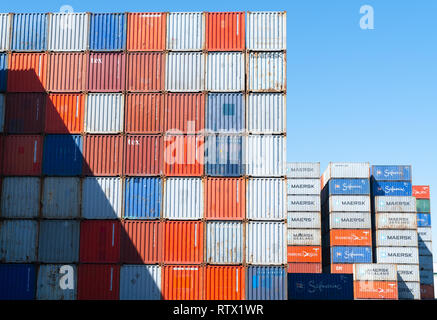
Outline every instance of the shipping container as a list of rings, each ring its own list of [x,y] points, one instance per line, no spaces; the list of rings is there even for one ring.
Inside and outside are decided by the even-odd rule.
[[[421,241],[419,237],[418,245],[419,253],[419,255],[432,255],[432,241]]]
[[[47,27],[48,21],[46,13],[14,13],[12,20],[11,51],[43,51],[47,50]]]
[[[252,222],[247,222],[246,237],[246,263],[254,265],[284,265],[286,262],[286,224],[282,222]]]
[[[205,174],[209,176],[225,176],[229,177],[236,176],[241,176],[244,174],[245,170],[243,162],[243,154],[244,146],[243,141],[244,137],[235,135],[212,135],[205,138],[204,154],[205,168]]]
[[[124,137],[120,136],[100,135],[86,135],[83,140],[84,145],[83,148],[84,161],[83,166],[83,174],[89,176],[114,176],[121,175],[123,171],[124,143]],[[131,155],[131,149],[128,145],[126,148],[127,158]]]
[[[245,268],[241,266],[206,266],[204,269],[204,287],[205,293],[204,300],[245,300]]]
[[[375,211],[376,213],[383,212],[387,212],[392,213],[390,212],[416,213],[416,200],[414,197],[406,196],[376,196],[374,199]]]
[[[380,213],[375,215],[376,229],[417,229],[419,219],[416,220],[416,214],[412,213]]]
[[[338,179],[334,178],[329,180],[329,181],[325,186],[323,190],[321,196],[322,198],[322,202],[325,202],[328,197],[332,195],[370,195],[370,184],[369,179]]]
[[[83,51],[87,49],[88,45],[89,15],[86,13],[64,13],[50,13],[48,16],[48,50],[53,51]]]
[[[161,267],[156,265],[122,265],[120,272],[120,300],[161,300]]]
[[[161,51],[165,50],[166,44],[166,25],[167,13],[127,13],[127,51]]]
[[[420,292],[421,300],[434,300],[435,298],[435,292],[434,285],[425,285],[421,284],[420,287]]]
[[[395,165],[396,166],[390,165],[373,165],[371,169],[371,174],[375,180],[386,181],[412,181],[411,165],[399,165],[401,166]]]
[[[286,163],[285,173],[288,179],[289,178],[320,178],[320,163],[316,162],[290,162]]]
[[[206,224],[206,263],[211,264],[239,264],[243,263],[243,222],[238,222],[224,221],[222,222],[210,222]]]
[[[433,270],[433,256],[429,255],[419,255],[419,264],[420,270]]]
[[[203,12],[171,12],[167,14],[167,35],[166,49],[172,51],[201,51],[204,47],[205,36],[204,16]]]
[[[87,69],[88,73],[87,84],[87,90],[91,92],[120,92],[125,89],[125,85],[126,67],[125,69],[126,58],[124,53],[103,53],[93,52],[88,54],[88,62]]]
[[[246,272],[246,300],[286,300],[287,296],[287,276],[286,269],[283,267],[255,266],[248,266]]]
[[[320,212],[321,208],[320,201],[320,196],[312,195],[287,195],[287,211],[302,212]]]
[[[370,196],[356,195],[340,195],[338,196],[334,195],[329,197],[330,198],[326,201],[328,212],[371,212],[371,205]]]
[[[53,264],[48,264],[46,265],[40,265],[38,269],[36,293],[36,300],[76,300],[77,294],[77,269],[75,265]],[[66,279],[66,275],[68,275],[68,280]]]
[[[376,241],[376,247],[417,247],[418,243],[418,232],[415,230],[377,230],[375,239]]]
[[[420,273],[420,282],[421,284],[432,285],[434,284],[434,277],[433,270],[421,270]]]
[[[182,136],[181,135],[164,136],[164,172],[166,176],[202,176],[204,171],[204,142],[205,138],[203,136],[193,135]]]
[[[135,264],[154,264],[161,261],[160,250],[162,248],[161,239],[161,229],[160,222],[156,221],[151,222],[132,220],[124,220],[121,224],[121,236],[120,240],[121,262],[126,264],[130,263]]]
[[[43,174],[50,176],[70,176],[81,175],[83,162],[82,143],[82,136],[78,135],[46,135],[44,139],[43,167],[42,170]]]
[[[79,259],[79,248],[80,226],[79,221],[59,220],[42,220],[39,225],[38,261],[44,263],[77,263]]]
[[[288,300],[354,300],[353,283],[353,279],[352,275],[340,274],[303,274],[288,274]]]
[[[428,199],[417,199],[416,201],[416,205],[417,213],[430,213],[430,200]]]
[[[412,186],[412,196],[413,196],[417,199],[430,199],[430,187],[428,186]]]
[[[138,53],[128,53],[127,58],[127,90],[131,92],[158,92],[164,90],[165,70],[165,57],[164,53],[142,52]]]
[[[398,285],[396,281],[354,281],[353,286],[354,284],[354,298],[357,300],[361,299],[372,300],[376,299],[377,300],[381,299],[398,300]]]
[[[0,53],[0,92],[2,92],[6,91],[8,83],[7,77],[8,75],[9,70],[13,68],[10,65],[8,68],[8,56],[10,56],[6,53]]]
[[[42,208],[41,210],[43,218],[58,219],[72,219],[79,218],[80,214],[80,204],[81,196],[80,189],[81,189],[79,177],[48,177],[43,180],[42,204]]]
[[[77,300],[119,300],[120,269],[120,266],[112,264],[82,264],[78,266],[78,287]]]
[[[200,266],[196,265],[189,266],[185,265],[177,265],[173,266],[166,266],[162,267],[162,300],[204,300],[204,268]]]
[[[287,246],[287,263],[322,263],[322,250],[321,246]]]
[[[43,142],[42,136],[34,135],[16,135],[14,136],[6,136],[4,139],[3,164],[3,169],[2,171],[4,175],[31,176],[39,176],[41,173]]]
[[[431,216],[430,214],[422,213],[418,213],[417,216],[417,227],[431,227]]]
[[[245,105],[243,95],[242,93],[210,93],[208,96],[206,110],[206,131],[225,133],[239,133],[244,131],[245,127]]]
[[[350,263],[342,264],[336,264],[334,263],[329,265],[330,267],[329,272],[333,274],[353,274],[353,268],[354,264]]]
[[[6,51],[10,49],[10,37],[11,23],[11,19],[12,15],[7,13],[1,13],[0,16],[0,51]]]
[[[432,241],[432,231],[430,227],[418,227],[417,230],[418,237],[419,241]]]
[[[124,184],[124,218],[131,219],[159,219],[161,216],[162,194],[162,182],[161,178],[126,178]]]
[[[372,229],[371,218],[371,212],[356,212],[352,213],[348,212],[331,212],[329,215],[329,225],[330,229]]]
[[[119,221],[103,220],[86,220],[80,222],[80,263],[118,263],[120,260],[120,240],[121,226]]]
[[[286,132],[286,95],[279,93],[251,93],[247,95],[247,106],[246,127],[248,132],[254,134],[263,134],[267,133],[276,134],[281,134]]]
[[[415,264],[397,264],[398,283],[399,282],[404,281],[411,282],[419,282],[420,278],[419,265]]]
[[[287,272],[290,273],[322,273],[322,264],[320,263],[288,263],[288,267]]]
[[[39,207],[40,203],[39,198],[41,187],[41,183],[40,178],[32,177],[4,177],[2,183],[1,210],[1,218],[38,218],[40,209]]]
[[[345,178],[366,179],[370,179],[370,166],[368,162],[330,162],[327,168],[322,176],[322,186],[324,187],[329,180],[335,178]]]
[[[371,229],[331,229],[330,232],[330,246],[372,246],[372,238]]]
[[[406,264],[418,264],[419,262],[418,247],[376,247],[376,261],[379,263],[385,263]]]
[[[126,48],[126,15],[123,13],[90,13],[89,47],[90,50],[95,51],[118,51]]]
[[[49,94],[46,100],[45,117],[45,133],[52,134],[78,134],[83,133],[85,104],[85,94]]]
[[[87,71],[86,55],[82,53],[49,53],[48,58],[47,85],[47,90],[51,92],[60,92],[64,93],[73,92],[80,92],[84,90]]]
[[[105,133],[110,134],[123,132],[124,114],[124,96],[119,93],[91,93],[87,95],[86,102],[85,125],[85,132],[90,133]]]
[[[331,263],[372,263],[372,250],[371,246],[365,247],[367,246],[339,246],[335,247],[331,247]],[[387,262],[376,260],[379,262],[385,263]]]
[[[287,227],[294,229],[321,229],[321,212],[287,212]]]
[[[126,95],[125,107],[124,124],[125,133],[139,133],[160,134],[164,129],[164,97],[162,94],[154,93],[130,93]]]
[[[163,262],[167,264],[176,264],[180,263],[189,264],[199,264],[203,262],[204,244],[204,223],[196,221],[165,221],[163,225],[162,235],[163,239],[161,243],[163,243]]]
[[[36,262],[37,233],[38,227],[38,222],[34,220],[2,220],[0,223],[0,261],[3,263],[13,263],[17,262],[22,263]]]
[[[286,12],[277,12],[271,11],[265,12],[260,11],[256,12],[247,12],[247,23],[246,42],[248,50],[259,51],[271,51],[286,50]]]
[[[295,245],[300,246],[321,246],[321,229],[287,229],[287,246],[293,246]]]
[[[398,282],[398,292],[399,300],[420,300],[420,283],[418,282],[404,282],[400,281],[402,282]]]
[[[270,177],[277,176],[284,176],[285,172],[284,168],[285,164],[286,150],[286,139],[282,136],[273,136],[263,135],[255,136],[253,135],[246,138],[247,143],[245,155],[246,170],[246,174],[250,176],[266,176]]]
[[[114,177],[88,177],[83,179],[82,192],[82,217],[86,219],[118,219],[121,217],[122,203],[122,183],[120,178]]]
[[[287,179],[287,195],[320,195],[320,180],[318,179]]]
[[[169,93],[164,96],[165,102],[165,110],[164,115],[160,120],[164,119],[163,130],[166,134],[201,133],[205,128],[205,94],[199,93]]]
[[[35,266],[30,264],[0,264],[0,300],[33,300],[35,296],[36,278],[36,270]]]
[[[233,52],[211,52],[206,55],[206,90],[214,92],[237,92],[245,90],[245,58],[243,53]]]
[[[8,93],[6,96],[5,123],[5,132],[13,134],[22,134],[43,133],[43,124],[46,102],[46,94],[42,93]]]
[[[412,186],[411,182],[397,181],[382,181],[372,180],[372,195],[377,196],[412,196]]]
[[[13,53],[9,55],[9,64],[7,70],[7,92],[45,92],[46,88],[47,54],[43,53]]]
[[[280,52],[251,52],[248,54],[247,71],[247,89],[252,92],[280,92],[286,90],[286,57],[284,53]]]
[[[176,220],[201,220],[204,216],[204,202],[203,198],[204,194],[203,181],[199,178],[169,178],[164,181],[164,197],[163,210],[164,218]]]
[[[4,132],[5,116],[6,98],[5,94],[0,94],[0,133],[2,133]],[[1,74],[1,69],[0,72]]]
[[[281,178],[250,178],[247,183],[246,210],[246,215],[249,220],[284,220],[286,217],[286,212],[285,203],[286,199],[285,188],[285,180]]]
[[[205,24],[206,50],[211,51],[243,51],[245,48],[245,12],[207,12],[205,15]]]
[[[171,52],[166,55],[166,66],[165,70],[166,74],[165,81],[165,90],[172,92],[199,92],[204,90],[205,80],[205,59],[203,54],[199,52]]]
[[[369,264],[354,264],[353,269],[354,281],[397,281],[397,269],[395,264],[382,264],[373,263]]]
[[[161,150],[163,149],[163,139],[161,136],[149,135],[126,135],[126,152],[124,174],[132,176],[158,175],[162,174],[163,160],[163,155]]]

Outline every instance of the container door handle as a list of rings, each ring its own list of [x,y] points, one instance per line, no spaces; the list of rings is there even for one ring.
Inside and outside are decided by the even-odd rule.
[[[76,118],[78,118],[78,114],[79,100],[79,96],[77,96],[76,99]]]
[[[197,223],[195,226],[195,247],[197,247]]]
[[[238,204],[239,202],[239,182],[241,181],[237,181],[236,192],[236,200]]]
[[[36,140],[35,139],[34,146],[34,157],[33,162],[36,163],[36,157],[37,149],[37,145],[38,141]]]
[[[38,77],[41,77],[41,68],[42,60],[41,62],[42,56],[40,56],[39,59],[38,75]]]
[[[115,223],[113,223],[112,230],[112,247],[114,247],[114,244],[115,240],[114,242],[115,234]]]
[[[239,34],[239,16],[237,13],[237,19],[236,32],[237,37]]]
[[[113,267],[111,267],[110,282],[110,291],[112,291],[113,285]]]

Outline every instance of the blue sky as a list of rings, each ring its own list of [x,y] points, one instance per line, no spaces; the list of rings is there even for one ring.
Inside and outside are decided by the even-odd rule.
[[[68,0],[22,1],[2,1],[0,5],[0,12],[57,12],[62,5],[71,5],[76,12],[91,11],[95,12],[156,11],[234,11],[287,10],[287,161],[320,161],[323,171],[329,161],[368,161],[372,164],[412,164],[414,184],[431,184],[431,194],[437,196],[437,21],[437,0],[407,1],[383,0],[292,0],[276,1],[240,0],[202,1],[196,0],[174,1],[107,0],[103,1]],[[360,7],[366,4],[373,6],[375,15],[375,30],[363,30],[359,29]],[[437,207],[434,200],[431,209],[435,214],[432,219],[433,225],[437,225]],[[437,243],[437,232],[433,231],[434,243]]]

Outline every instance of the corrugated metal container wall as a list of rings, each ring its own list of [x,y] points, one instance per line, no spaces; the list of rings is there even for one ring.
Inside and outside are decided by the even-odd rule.
[[[246,216],[246,182],[244,178],[205,178],[205,218],[213,220],[243,220]]]
[[[245,58],[243,53],[231,52],[217,52],[213,53],[209,52],[206,57],[206,90],[220,92],[236,92],[244,90],[245,72]]]
[[[288,162],[287,164],[286,162],[286,167],[285,171],[287,178],[320,178],[320,163],[302,162]]]
[[[340,274],[342,275],[326,274],[292,274],[288,276],[288,300],[354,300],[353,287],[353,279],[352,275]]]
[[[370,195],[370,184],[369,179],[343,179],[331,178],[323,190],[322,198],[326,199],[330,195]]]
[[[204,154],[205,158],[206,171],[205,174],[212,176],[239,176],[243,175],[245,171],[243,165],[243,136],[227,135],[221,135],[217,136],[206,136],[205,150]]]
[[[433,256],[429,255],[425,256],[426,255],[419,255],[419,260],[420,270],[433,270]],[[412,247],[411,249],[413,249]]]
[[[0,53],[0,92],[2,92],[6,91],[7,85],[7,77],[9,69],[8,66],[8,54],[4,53]]]
[[[418,232],[415,230],[377,230],[375,238],[377,247],[384,246],[390,246],[397,247],[395,246],[410,247],[418,247]]]
[[[239,264],[243,263],[243,226],[242,222],[233,222],[228,221],[224,222],[210,222],[206,224],[206,263],[211,264]]]
[[[420,278],[420,274],[419,265],[415,264],[398,264],[397,267],[398,282],[405,281],[419,282]]]
[[[164,125],[163,130],[167,133],[198,133],[205,129],[205,94],[197,93],[169,93],[165,96],[165,100]]]
[[[0,264],[0,300],[33,300],[35,295],[36,271],[34,265],[26,264]]]
[[[322,257],[321,246],[287,246],[287,262],[292,263],[322,263]]]
[[[331,247],[331,263],[372,263],[372,250],[371,246],[367,247],[363,246],[338,246],[336,247]],[[384,263],[386,262],[377,260],[379,264],[380,262]]]
[[[48,17],[48,50],[53,51],[83,51],[87,49],[88,45],[88,38],[89,16],[87,13],[50,13]]]
[[[416,200],[414,197],[406,196],[376,196],[374,199],[375,211],[376,213],[381,212],[401,212],[406,213],[410,212],[412,213],[416,213]]]
[[[320,263],[288,263],[287,273],[322,273],[322,264]]]
[[[420,227],[431,227],[431,215],[429,214],[422,213],[418,213],[417,216],[417,226]],[[416,216],[415,214],[414,216]]]
[[[124,96],[120,93],[91,93],[87,95],[85,123],[85,132],[90,133],[118,133],[123,131],[124,117]]]
[[[329,212],[370,212],[371,208],[371,203],[370,196],[352,195],[345,196],[344,194],[339,196],[330,196],[328,200],[329,202]]]
[[[191,264],[203,263],[204,247],[204,223],[196,221],[167,221],[162,223],[163,232],[162,237],[163,263],[170,264],[180,263]]]
[[[258,51],[267,51],[286,50],[286,12],[247,12],[247,28],[246,37],[247,49]]]
[[[294,245],[303,246],[321,246],[321,229],[287,229],[287,245],[290,246]]]
[[[235,133],[236,132],[243,132],[245,128],[245,105],[243,97],[243,94],[239,93],[229,94],[220,94],[210,93],[208,96],[206,111],[206,128],[208,131],[228,133],[229,132]]]
[[[46,103],[46,95],[42,93],[8,93],[6,96],[5,125],[5,132],[14,134],[18,134],[41,133],[43,130],[44,111]]]
[[[205,17],[206,23],[205,29],[206,37],[206,50],[211,51],[241,51],[245,49],[245,12],[207,12]]]
[[[120,178],[112,177],[113,178],[105,177],[88,177],[83,180],[82,193],[82,217],[88,219],[117,219],[121,217],[122,197],[122,184]]]
[[[126,175],[135,176],[158,175],[162,174],[163,160],[163,139],[161,136],[145,135],[127,135],[126,138],[125,164],[124,173]]]
[[[48,56],[47,90],[53,92],[61,92],[65,93],[72,92],[80,92],[85,90],[86,75],[87,73],[86,66],[87,68],[86,55],[83,53],[50,53]]]
[[[79,265],[78,270],[78,287],[77,300],[119,300],[120,266],[116,265]]]
[[[161,231],[160,222],[156,221],[152,222],[128,220],[122,220],[121,245],[121,263],[146,264],[153,264],[161,261],[161,252],[162,246],[161,241]]]
[[[428,285],[420,284],[420,296],[422,300],[434,300],[435,298],[435,292],[434,285]]]
[[[412,299],[416,300],[420,300],[420,283],[416,282],[399,282],[398,285],[398,292],[399,300],[412,300]]]
[[[373,165],[371,168],[371,174],[375,180],[396,181],[411,181],[412,177],[411,176],[411,165],[404,166],[404,165],[399,166]]]
[[[425,227],[427,228],[422,227],[418,227],[417,231],[419,239],[420,242],[427,241],[432,241],[432,235],[431,228]]]
[[[392,264],[353,264],[353,274],[354,280],[365,281],[397,281],[397,272],[396,265]]]
[[[164,98],[163,94],[153,93],[128,93],[126,96],[124,122],[125,133],[141,133],[160,134],[164,129],[163,123],[165,111]]]
[[[47,50],[47,14],[43,13],[15,13],[13,16],[12,35],[11,42],[11,51],[43,51]]]
[[[89,49],[93,51],[116,51],[125,49],[126,45],[126,15],[123,13],[90,13],[90,26],[89,45]]]
[[[96,135],[88,135],[84,137],[84,156],[83,173],[86,175],[114,176],[122,174],[123,166],[124,137],[120,136]]]
[[[91,92],[122,92],[125,88],[125,83],[126,69],[125,67],[126,57],[124,53],[88,53],[88,64],[87,68],[88,72],[87,85],[87,90]]]
[[[164,90],[165,70],[165,57],[164,53],[128,53],[127,58],[127,86],[126,90],[133,92],[139,91],[156,92]]]
[[[428,199],[417,199],[416,202],[416,207],[417,213],[429,213],[430,211],[430,200]]]
[[[0,260],[2,263],[19,262],[35,262],[36,258],[37,236],[38,222],[34,220],[2,220],[0,223]]]
[[[125,189],[124,194],[124,218],[133,219],[159,219],[161,215],[162,191],[162,182],[161,178],[126,178],[124,185]]]
[[[68,283],[68,286],[61,288],[60,283],[65,283],[61,280],[66,271],[70,272],[75,275],[77,274],[77,269],[75,265],[50,264],[46,265],[40,265],[38,270],[37,283],[37,291],[36,300],[76,300],[77,292],[77,277],[73,277],[73,283]]]
[[[327,168],[322,176],[322,185],[324,186],[330,179],[335,178],[353,178],[370,179],[370,166],[368,162],[330,162]]]
[[[253,220],[284,220],[286,217],[286,211],[285,204],[286,200],[285,185],[285,180],[280,178],[253,178],[248,180],[246,201],[247,207],[246,214],[248,219]]]
[[[321,227],[321,213],[319,212],[287,212],[287,227],[289,228],[308,229],[320,229]]]
[[[127,13],[127,51],[161,51],[165,50],[166,42],[166,21],[167,13]]]
[[[354,297],[357,301],[357,299],[381,299],[398,300],[398,285],[396,281],[354,281]]]
[[[44,220],[40,222],[39,229],[38,256],[38,261],[45,263],[74,263],[78,262],[79,256],[79,249],[80,223],[79,221],[65,220]]]
[[[0,132],[2,133],[4,130],[5,114],[6,98],[4,94],[0,94]]]
[[[253,52],[249,53],[247,85],[249,91],[262,92],[269,92],[286,91],[286,58],[284,53],[278,52]]]
[[[180,135],[164,136],[164,171],[167,176],[199,176],[203,175],[204,167],[204,136],[192,135],[184,136]]]
[[[248,132],[255,134],[268,133],[277,134],[286,132],[286,98],[284,94],[272,93],[250,93],[247,97],[247,113],[246,124]]]
[[[6,136],[4,139],[3,166],[3,175],[33,176],[37,176],[41,175],[42,154],[43,146],[43,141],[42,136],[32,135],[17,135],[13,136]]]
[[[45,133],[59,134],[82,133],[83,131],[84,118],[85,100],[85,94],[51,94],[46,98],[45,121]]]
[[[320,212],[321,208],[320,200],[320,196],[310,195],[287,195],[287,211],[300,212]]]
[[[43,165],[43,174],[54,176],[69,176],[80,175],[82,172],[83,159],[82,150],[82,136],[78,135],[46,135],[44,142]]]
[[[320,195],[320,180],[318,179],[288,179],[287,182],[287,194],[290,195]]]
[[[172,51],[201,51],[204,47],[204,16],[202,12],[171,12],[167,14],[167,44],[166,49]]]
[[[379,181],[373,180],[372,185],[372,194],[375,196],[412,196],[412,186],[411,182],[395,181]]]
[[[346,230],[338,229],[331,229],[330,232],[330,246],[372,246],[372,237],[370,229],[344,229]]]
[[[286,227],[285,223],[279,222],[250,222],[247,224],[246,245],[246,261],[248,264],[269,265],[278,265],[286,263]]]
[[[11,15],[6,13],[1,13],[0,16],[0,51],[5,51],[9,50],[10,44],[10,35],[11,19]]]
[[[187,266],[179,265],[177,266],[166,266],[162,267],[162,300],[204,300],[204,268],[200,266]]]
[[[204,269],[205,275],[204,277],[205,281],[204,285],[205,295],[204,300],[245,300],[245,268],[241,266],[206,266]]]
[[[245,157],[246,169],[246,174],[250,176],[283,176],[285,172],[284,171],[286,151],[285,137],[281,136],[266,136],[248,136],[246,140],[247,144]]]
[[[249,266],[246,271],[246,300],[285,300],[287,296],[287,274],[284,267],[273,267],[253,266]]]
[[[42,204],[42,217],[56,219],[70,219],[79,218],[80,214],[80,202],[81,198],[80,189],[80,179],[77,177],[66,178],[50,177],[44,179],[43,183]]]
[[[120,300],[161,300],[161,267],[156,265],[122,265],[120,273]]]
[[[415,185],[417,186],[412,186],[412,196],[413,196],[417,199],[429,199],[430,197],[430,187],[428,186],[419,186]]]
[[[9,63],[7,75],[7,92],[45,92],[47,61],[47,54],[43,53],[13,53],[9,55]]]
[[[164,218],[170,219],[187,220],[193,220],[202,219],[204,215],[204,202],[203,197],[204,193],[202,180],[199,178],[169,178],[164,181],[164,206],[163,208]]]
[[[171,52],[166,55],[166,67],[165,90],[172,92],[199,92],[204,90],[205,72],[205,63],[204,54],[195,52],[191,53],[183,53]]]
[[[356,212],[352,213],[346,212],[331,212],[329,215],[329,223],[330,229],[372,229],[371,222],[371,212]]]
[[[2,182],[1,211],[1,218],[37,218],[39,215],[39,196],[41,188],[41,183],[40,178],[32,177],[33,178],[25,177],[5,177]]]

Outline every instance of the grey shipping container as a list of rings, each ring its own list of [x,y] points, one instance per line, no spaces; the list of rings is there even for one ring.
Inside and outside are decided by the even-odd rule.
[[[88,177],[83,180],[82,195],[82,217],[89,219],[117,219],[121,217],[122,192],[121,179],[119,178],[105,177]]]
[[[34,220],[4,220],[0,222],[0,261],[8,263],[13,262],[36,262],[36,250],[38,222]]]
[[[377,247],[376,250],[377,255],[376,258],[377,263],[385,263],[406,264],[418,264],[419,262],[418,247]]]
[[[419,265],[415,264],[397,264],[397,267],[398,281],[417,282],[419,282]]]
[[[321,246],[321,229],[287,229],[287,246]]]
[[[287,227],[292,229],[296,228],[299,229],[321,229],[321,212],[287,212]]]
[[[329,225],[331,229],[371,229],[371,212],[331,212],[329,215],[330,223]]]
[[[311,212],[316,212],[321,210],[320,201],[320,196],[308,195],[290,195],[288,196],[287,197],[287,211],[306,212],[306,211]]]
[[[287,195],[319,195],[320,197],[320,180],[318,179],[287,179]]]
[[[55,264],[50,264],[46,265],[40,265],[37,278],[37,300],[76,300],[77,292],[77,269],[75,265]]]
[[[320,178],[320,163],[316,162],[290,162],[286,164],[286,170],[285,170],[287,178]]]
[[[161,300],[161,267],[157,265],[122,265],[120,272],[120,300]]]
[[[3,180],[1,204],[1,216],[4,218],[36,218],[39,214],[39,200],[41,183],[39,178],[31,177],[7,177]]]
[[[243,224],[240,222],[233,222],[228,221],[224,222],[211,222],[206,224],[206,249],[207,253],[206,262],[210,264],[239,264],[243,262]]]
[[[44,218],[65,219],[69,219],[78,218],[80,215],[80,179],[75,177],[48,177],[43,180],[42,209],[42,215]]]
[[[416,213],[416,198],[409,196],[375,196],[375,213],[382,212],[407,212]]]
[[[406,247],[417,247],[418,243],[418,238],[416,230],[377,230],[375,239],[377,247],[381,246]]]
[[[412,213],[380,213],[375,215],[376,227],[378,229],[417,229],[417,219],[416,214]]]

